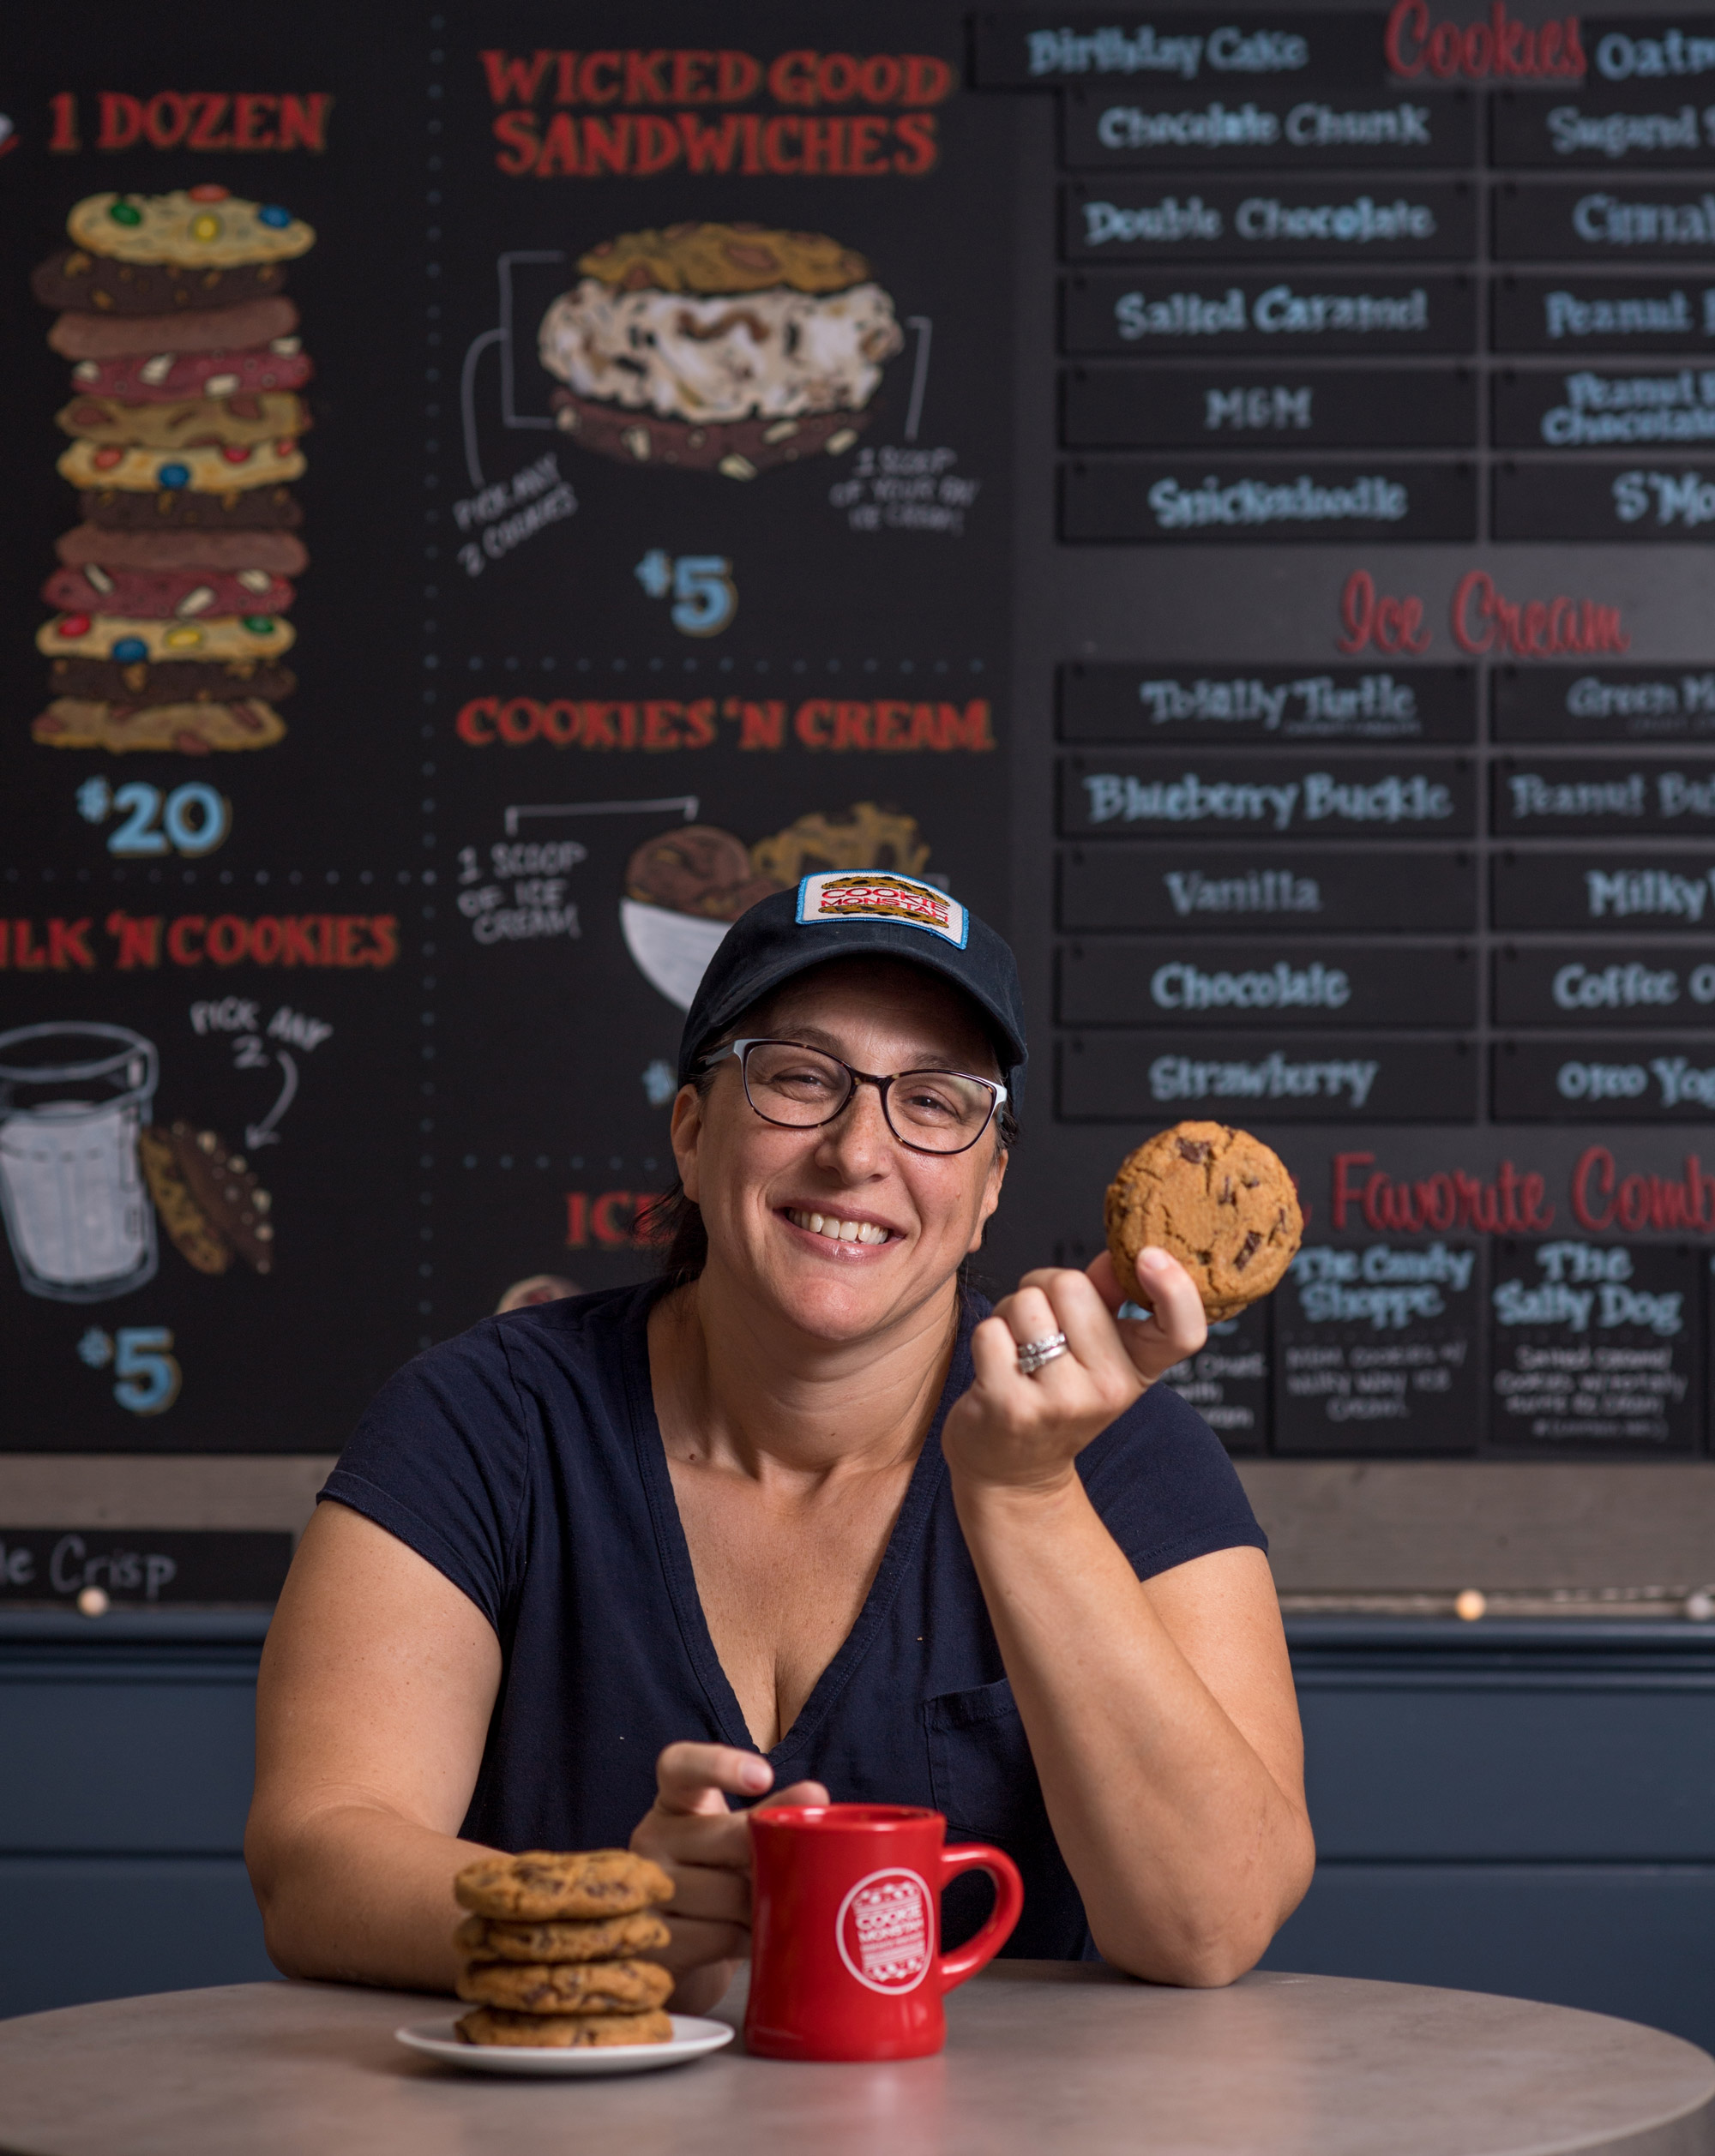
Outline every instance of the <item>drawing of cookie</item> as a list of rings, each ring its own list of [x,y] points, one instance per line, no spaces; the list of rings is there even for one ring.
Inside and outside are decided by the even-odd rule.
[[[187,531],[173,527],[121,531],[86,523],[63,532],[54,544],[61,562],[75,569],[105,566],[116,577],[122,570],[232,572],[237,575],[257,571],[284,578],[302,574],[310,560],[302,542],[290,532],[276,529]],[[115,608],[112,611],[150,611]]]
[[[286,485],[236,489],[216,495],[184,489],[148,491],[105,489],[81,493],[78,502],[85,520],[109,531],[233,531],[296,529],[302,522],[302,508]]]
[[[259,346],[196,351],[171,349],[82,360],[72,371],[75,388],[135,405],[207,397],[212,399],[279,390],[298,390],[313,378],[313,365],[296,335],[281,335]]]
[[[181,1173],[172,1134],[156,1126],[142,1127],[138,1135],[139,1157],[146,1181],[162,1225],[172,1244],[196,1270],[210,1276],[223,1274],[232,1262],[232,1249],[214,1230],[196,1202]]]
[[[916,876],[929,861],[930,848],[922,842],[916,820],[900,812],[884,809],[871,802],[859,802],[839,813],[814,812],[800,818],[775,837],[761,842],[750,850],[755,868],[785,887],[797,884],[803,875],[832,871],[885,869]]]
[[[44,624],[37,634],[37,648],[49,657],[75,656],[130,661],[200,658],[216,662],[280,657],[296,642],[296,632],[288,620],[263,615],[165,621],[103,615],[68,615]]]
[[[32,739],[43,747],[75,749],[103,749],[117,754],[144,750],[194,754],[268,748],[286,736],[286,724],[271,706],[260,699],[149,706],[127,706],[60,697],[32,723]]]
[[[887,363],[904,345],[891,297],[872,279],[866,259],[828,237],[742,224],[689,223],[618,236],[580,257],[581,283],[551,303],[538,330],[540,363],[565,387],[553,396],[557,425],[585,447],[626,462],[717,471],[738,480],[820,452],[840,454],[856,441]]]
[[[57,423],[71,437],[99,444],[132,445],[148,449],[173,450],[226,444],[256,443],[298,436],[313,423],[304,399],[289,392],[239,393],[226,398],[190,398],[171,402],[138,405],[111,396],[77,395],[56,415]]]
[[[222,185],[207,183],[159,195],[99,193],[80,201],[69,213],[65,227],[75,246],[92,253],[131,263],[225,267],[246,263],[285,261],[302,255],[316,243],[314,229],[282,208],[237,197]]]
[[[50,686],[57,697],[139,706],[257,697],[274,701],[289,697],[297,688],[296,676],[290,669],[262,660],[233,660],[222,664],[196,661],[128,662],[75,658],[54,659],[50,669]]]
[[[63,452],[56,465],[61,477],[77,488],[113,488],[129,492],[178,491],[184,489],[215,495],[288,482],[301,476],[306,465],[295,441],[289,439],[164,449],[78,440]]]
[[[1186,1121],[1158,1134],[1128,1154],[1107,1191],[1104,1211],[1109,1248],[1119,1286],[1128,1296],[1137,1294],[1135,1259],[1147,1246],[1165,1249],[1181,1262],[1197,1286],[1209,1318],[1227,1318],[1273,1289],[1285,1273],[1302,1239],[1303,1218],[1291,1176],[1276,1154],[1249,1133],[1212,1122]]]
[[[277,295],[284,287],[287,273],[276,262],[243,263],[226,267],[130,263],[73,248],[61,250],[37,267],[31,278],[32,291],[40,303],[55,309],[131,315],[170,314],[189,309],[207,311]]]
[[[67,615],[103,613],[135,618],[191,620],[208,615],[278,614],[290,608],[296,596],[292,583],[264,568],[244,568],[235,571],[207,568],[146,570],[117,567],[108,570],[93,561],[80,567],[60,567],[51,574],[41,589],[45,602]]]
[[[66,358],[79,361],[171,353],[235,351],[290,335],[298,327],[298,311],[288,298],[274,296],[218,309],[146,316],[118,316],[72,310],[59,314],[46,337],[51,348]]]

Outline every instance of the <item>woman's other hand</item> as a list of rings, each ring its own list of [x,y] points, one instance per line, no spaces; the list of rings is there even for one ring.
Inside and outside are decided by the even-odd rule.
[[[1183,1267],[1165,1251],[1150,1248],[1139,1254],[1137,1291],[1153,1313],[1147,1320],[1118,1318],[1125,1300],[1106,1252],[1084,1272],[1063,1269],[1032,1270],[972,1334],[975,1382],[948,1414],[942,1443],[952,1467],[970,1484],[1020,1488],[1063,1486],[1077,1454],[1164,1372],[1202,1348],[1208,1330],[1198,1290]],[[1028,1377],[1018,1366],[1019,1347],[1050,1337],[1063,1333],[1067,1349]]]
[[[673,1936],[658,1957],[679,1979],[671,2004],[680,2011],[700,2013],[715,2005],[731,1982],[736,1963],[749,1955],[751,1906],[751,1842],[746,1812],[731,1810],[728,1796],[755,1799],[771,1789],[774,1773],[758,1754],[722,1745],[683,1742],[666,1746],[657,1759],[658,1792],[654,1804],[631,1836],[630,1848],[662,1865],[674,1880],[675,1896],[662,1912]],[[803,1781],[776,1793],[768,1800],[774,1805],[827,1805],[829,1793],[819,1783]]]

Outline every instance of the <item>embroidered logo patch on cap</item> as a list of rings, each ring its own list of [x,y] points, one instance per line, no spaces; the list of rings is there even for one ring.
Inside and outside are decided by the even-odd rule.
[[[966,908],[935,886],[894,873],[871,871],[821,874],[804,877],[798,886],[797,919],[799,924],[869,919],[899,922],[942,937],[961,950],[966,946],[970,925]]]

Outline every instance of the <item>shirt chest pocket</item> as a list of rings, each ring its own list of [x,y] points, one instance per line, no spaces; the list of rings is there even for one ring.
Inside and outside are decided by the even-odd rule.
[[[948,1817],[950,1838],[971,1837],[999,1844],[1017,1859],[1054,1845],[1038,1779],[1010,1683],[1004,1680],[929,1699],[922,1707],[935,1806]]]

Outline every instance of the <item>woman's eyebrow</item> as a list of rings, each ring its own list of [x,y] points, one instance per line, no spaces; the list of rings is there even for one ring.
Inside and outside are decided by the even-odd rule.
[[[930,1069],[952,1072],[966,1072],[970,1066],[966,1060],[928,1048],[914,1051],[897,1066],[901,1070]],[[809,1025],[792,1028],[777,1037],[797,1041],[803,1045],[823,1048],[839,1060],[847,1060],[844,1048],[838,1037],[821,1027]],[[990,1059],[978,1055],[977,1063]]]

